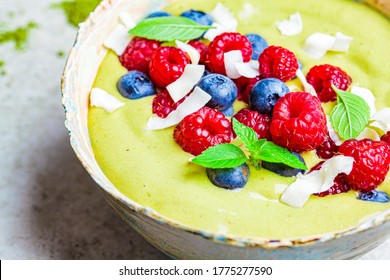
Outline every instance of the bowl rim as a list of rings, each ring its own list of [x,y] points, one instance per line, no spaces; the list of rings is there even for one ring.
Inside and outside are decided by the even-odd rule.
[[[113,185],[106,184],[107,178],[101,178],[102,172],[98,176],[92,172],[90,162],[85,160],[76,136],[72,121],[74,121],[74,116],[80,112],[74,111],[75,107],[71,97],[67,83],[72,75],[75,57],[74,55],[83,45],[83,40],[88,34],[88,30],[99,18],[108,9],[122,0],[102,0],[92,13],[91,12],[86,20],[79,24],[77,34],[73,45],[68,56],[61,79],[61,101],[65,114],[65,125],[69,134],[71,146],[77,157],[92,178],[103,191],[124,205],[131,210],[141,214],[157,222],[201,237],[215,242],[233,246],[271,249],[312,245],[316,243],[321,243],[367,231],[382,225],[390,220],[390,208],[382,212],[376,213],[354,226],[337,231],[307,236],[274,239],[270,238],[250,236],[241,236],[230,234],[223,234],[204,230],[181,223],[161,214],[153,209],[139,204],[118,191]]]

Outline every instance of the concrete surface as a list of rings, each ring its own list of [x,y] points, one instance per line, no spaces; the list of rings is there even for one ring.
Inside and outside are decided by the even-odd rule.
[[[167,257],[152,247],[117,216],[98,192],[95,184],[73,154],[64,125],[64,115],[60,100],[60,79],[66,58],[57,55],[58,51],[69,52],[76,34],[76,29],[68,24],[61,11],[49,8],[50,4],[57,0],[12,0],[0,0],[0,21],[11,27],[21,26],[32,20],[38,23],[39,28],[33,30],[25,52],[16,52],[11,44],[0,45],[0,60],[5,61],[5,75],[0,77],[0,259],[167,259]],[[361,259],[390,259],[390,240],[383,245],[366,255]]]

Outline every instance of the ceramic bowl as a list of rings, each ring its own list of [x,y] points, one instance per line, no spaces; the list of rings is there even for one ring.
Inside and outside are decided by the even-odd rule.
[[[84,23],[80,25],[77,37],[68,59],[62,80],[62,100],[66,115],[65,125],[69,131],[70,141],[75,153],[85,168],[96,182],[109,204],[118,212],[121,217],[154,246],[172,258],[183,259],[348,259],[357,258],[385,241],[390,232],[390,209],[365,221],[356,227],[336,232],[309,237],[279,240],[260,238],[249,238],[224,235],[197,230],[182,224],[175,222],[151,209],[138,204],[119,192],[105,176],[95,160],[88,134],[87,117],[88,111],[89,93],[99,66],[106,53],[103,42],[112,29],[116,26],[119,12],[127,11],[136,19],[141,18],[151,10],[168,4],[174,1],[140,0],[103,0],[97,8]],[[390,1],[369,1],[374,5],[386,5]]]

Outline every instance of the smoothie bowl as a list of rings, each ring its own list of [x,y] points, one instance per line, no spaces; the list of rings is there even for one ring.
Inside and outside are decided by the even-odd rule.
[[[361,2],[336,0],[318,1],[300,1],[291,7],[290,1],[192,1],[118,1],[103,1],[80,27],[76,42],[70,53],[62,80],[62,97],[71,144],[80,161],[96,182],[106,199],[122,218],[154,246],[171,257],[181,259],[349,259],[356,258],[381,244],[390,234],[390,203],[387,195],[390,191],[387,133],[390,84],[386,76],[390,69],[382,61],[389,61],[390,35],[390,22],[386,16],[386,1],[380,5],[380,13]],[[205,28],[208,22],[187,29],[198,31],[194,39],[208,46],[208,58],[202,61],[201,52],[178,38],[163,39],[148,46],[156,52],[138,59],[135,66],[131,59],[137,56],[127,46],[134,36],[126,32],[153,12],[164,11],[170,15],[151,17],[147,33],[166,19],[191,10],[207,12],[213,28]],[[213,111],[209,123],[218,120],[227,133],[215,143],[198,145],[194,134],[187,138],[185,132],[187,116],[202,111]],[[315,106],[316,114],[308,113],[306,119],[310,125],[292,132],[282,124],[276,128],[275,115],[281,108],[280,101],[302,96],[309,101],[296,107],[299,112]],[[255,98],[263,80],[279,85],[277,100],[269,112],[261,112],[268,126],[263,135],[253,139],[253,133],[260,133],[244,119],[254,118],[251,112],[263,102]],[[147,60],[147,71],[158,91],[138,98],[130,96],[135,92],[126,88],[134,75],[142,75],[127,68],[137,67]],[[159,48],[180,50],[179,56],[186,62],[180,73],[154,70],[163,67],[155,54]],[[227,105],[211,104],[217,97],[208,91],[211,77],[218,77],[223,85],[233,84],[233,101]],[[318,74],[309,75],[318,64],[340,75],[328,85],[328,91],[321,95],[313,80]],[[221,185],[217,170],[237,169],[238,163],[241,168],[238,185]],[[271,51],[285,53],[283,68],[278,72],[272,69],[269,77],[262,60],[275,56]],[[154,101],[168,92],[176,92],[178,101],[163,118],[157,115],[166,100]],[[212,43],[226,35],[242,44],[222,51],[222,60],[215,54],[218,50]],[[242,34],[260,34],[267,42],[254,58],[255,43]],[[204,102],[198,108],[188,105],[195,95]],[[235,166],[226,166],[225,154],[234,155]],[[370,152],[354,154],[355,146],[365,146]],[[360,111],[366,121],[350,121]],[[183,107],[193,110],[177,121]],[[348,117],[337,117],[337,106],[346,112]],[[160,28],[154,36],[174,33]],[[354,170],[361,165],[372,171],[366,173]],[[176,87],[171,85],[185,75],[184,81]],[[237,55],[242,45],[251,50]],[[354,18],[364,18],[366,22],[356,23]],[[372,164],[368,167],[362,163],[367,158]],[[331,122],[344,129],[332,129]],[[317,173],[322,179],[310,180]],[[279,169],[290,170],[282,176]],[[357,135],[345,136],[345,130]],[[224,168],[212,166],[217,161]],[[352,104],[364,104],[357,109]],[[346,118],[351,122],[342,125]],[[229,63],[228,55],[234,63]]]

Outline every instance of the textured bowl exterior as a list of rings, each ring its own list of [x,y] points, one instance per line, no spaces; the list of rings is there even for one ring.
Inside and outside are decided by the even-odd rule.
[[[152,209],[139,205],[118,191],[106,177],[99,167],[94,157],[88,133],[88,117],[89,93],[94,81],[99,65],[107,52],[103,45],[103,41],[118,22],[118,14],[124,11],[129,12],[136,21],[151,10],[155,10],[177,0],[166,1],[150,0],[103,0],[97,8],[84,23],[79,26],[79,31],[74,45],[69,55],[62,79],[62,101],[66,116],[65,124],[69,132],[71,145],[80,161],[95,181],[108,202],[122,218],[146,239],[151,244],[172,258],[181,259],[331,259],[351,259],[359,257],[384,242],[390,236],[390,209],[371,217],[354,228],[346,229],[342,231],[307,237],[276,240],[252,237],[241,237],[217,234],[186,226],[161,215]],[[379,1],[368,1],[372,4]]]

